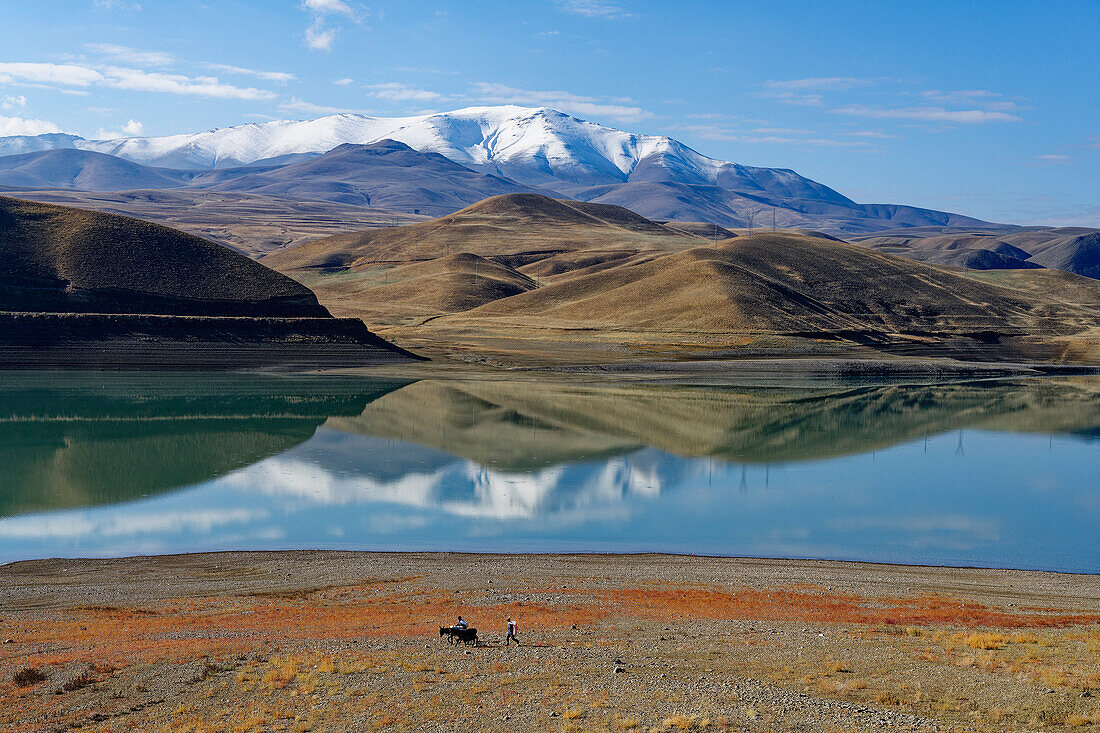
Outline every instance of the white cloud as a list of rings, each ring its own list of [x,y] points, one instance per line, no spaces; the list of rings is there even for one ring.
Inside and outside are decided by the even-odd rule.
[[[305,34],[306,45],[311,49],[316,50],[331,50],[331,48],[336,36],[336,30],[324,27],[321,23],[315,23],[306,29]]]
[[[819,77],[790,80],[771,80],[764,83],[766,87],[785,90],[812,90],[835,89],[845,89],[871,85],[873,81],[866,79],[847,77]]]
[[[1002,100],[1002,94],[986,90],[957,90],[953,91],[925,90],[918,94],[930,102],[949,105],[976,105],[991,108],[1001,108],[1016,109],[1017,105],[1013,101]]]
[[[15,62],[0,62],[0,83],[18,83],[53,84],[65,86],[86,86],[104,81],[104,76],[94,69],[81,65],[69,64]]]
[[[759,95],[765,98],[774,99],[782,103],[799,106],[819,106],[823,104],[823,97],[819,94],[812,94],[789,91],[774,91],[772,92],[766,92]]]
[[[229,99],[262,100],[277,96],[269,91],[250,87],[244,88],[222,83],[215,77],[200,76],[196,77],[143,70],[129,67],[111,66],[94,67],[76,64],[30,63],[0,63],[0,83],[18,83],[63,87],[84,87],[95,85],[138,91],[158,92]],[[58,89],[67,93],[80,93],[80,90]]]
[[[1056,165],[1066,165],[1072,162],[1070,156],[1059,154],[1045,154],[1035,156],[1029,164],[1034,167]]]
[[[848,131],[841,134],[850,136],[870,138],[881,139],[893,139],[897,136],[885,133],[879,130],[860,130],[856,131]]]
[[[171,54],[159,51],[142,50],[114,44],[98,43],[85,44],[85,48],[101,55],[109,57],[118,62],[143,66],[167,66],[172,64],[175,60]]]
[[[609,19],[631,18],[634,14],[626,10],[621,6],[599,0],[559,0],[558,5],[559,9],[565,12],[590,17]]]
[[[94,7],[98,10],[113,10],[117,9],[131,11],[141,11],[142,7],[140,3],[132,2],[127,2],[123,0],[94,0]]]
[[[526,90],[495,83],[477,82],[472,85],[474,97],[484,102],[495,104],[513,104],[548,107],[577,114],[607,118],[623,122],[631,122],[653,117],[653,113],[640,107],[623,104],[609,104],[596,98],[578,95],[562,91],[544,91]]]
[[[462,72],[451,69],[444,69],[428,67],[394,67],[393,71],[405,73],[424,74],[462,75]]]
[[[289,112],[301,112],[316,115],[348,113],[357,113],[359,110],[318,105],[292,97],[290,101],[280,104],[278,109]]]
[[[355,17],[353,9],[346,3],[341,0],[303,0],[301,4],[303,9],[321,14],[343,14],[349,17]]]
[[[355,22],[359,22],[358,14],[351,6],[342,0],[302,0],[300,8],[311,15],[311,22],[305,31],[304,36],[307,47],[314,50],[330,50],[336,38],[339,29],[330,24],[332,16],[343,16]]]
[[[144,131],[144,127],[142,123],[131,118],[120,130],[114,131],[101,128],[95,134],[95,139],[112,139],[124,137],[132,137],[141,136]]]
[[[755,128],[743,130],[729,128],[718,125],[688,125],[681,128],[693,133],[702,139],[753,144],[774,144],[791,145],[812,148],[834,147],[841,148],[872,149],[872,144],[866,141],[843,140],[821,137],[805,137],[813,131],[787,128]]]
[[[21,95],[17,96],[5,96],[2,102],[0,102],[0,108],[7,109],[21,108],[26,106],[26,98]]]
[[[831,113],[876,119],[895,119],[918,120],[964,124],[980,124],[990,122],[1012,122],[1021,121],[1020,117],[1005,112],[975,109],[951,110],[941,106],[917,106],[898,108],[879,108],[858,104],[832,109]]]
[[[0,522],[0,537],[28,539],[96,537],[114,537],[171,532],[209,533],[215,528],[233,524],[247,524],[270,518],[269,511],[241,508],[221,508],[183,511],[135,511],[127,513],[92,513],[82,514],[74,512],[13,517]]]
[[[351,84],[355,81],[350,78],[343,78],[334,81],[333,84],[339,86],[346,86]]]
[[[58,133],[62,131],[55,123],[39,119],[0,116],[0,137],[16,135],[36,135],[50,133]]]
[[[104,72],[107,77],[106,85],[116,88],[137,91],[157,92],[229,99],[256,100],[273,99],[276,95],[269,91],[250,87],[244,88],[222,83],[215,77],[190,77],[183,75],[154,72],[122,67],[108,67]]]
[[[438,101],[444,99],[444,95],[430,90],[416,88],[400,83],[393,82],[371,85],[367,88],[373,89],[372,95],[377,98],[392,101],[412,101],[425,102]]]
[[[798,135],[813,134],[812,130],[801,129],[797,128],[763,127],[758,127],[747,130],[751,133],[764,134],[796,134]]]
[[[212,63],[203,63],[204,67],[213,71],[217,71],[228,74],[251,76],[261,79],[280,83],[284,83],[295,80],[297,77],[292,73],[272,71],[264,71],[231,65]]]

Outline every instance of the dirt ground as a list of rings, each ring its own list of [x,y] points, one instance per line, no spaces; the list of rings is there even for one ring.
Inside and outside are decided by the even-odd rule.
[[[353,730],[842,731],[904,730],[985,731],[1100,729],[1100,578],[1088,575],[657,555],[492,555],[286,552],[232,553],[104,560],[43,560],[0,566],[0,730],[333,731]],[[480,632],[477,646],[452,646],[438,634],[461,613]],[[503,645],[506,618],[517,620],[522,647]]]

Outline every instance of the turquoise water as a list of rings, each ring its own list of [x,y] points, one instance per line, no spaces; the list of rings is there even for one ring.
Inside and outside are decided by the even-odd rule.
[[[335,548],[389,550],[668,552],[1028,568],[1100,573],[1100,379],[1082,378],[923,384],[845,384],[674,386],[489,380],[380,380],[241,376],[34,374],[7,373],[0,380],[0,561],[59,556],[111,556],[234,549]]]

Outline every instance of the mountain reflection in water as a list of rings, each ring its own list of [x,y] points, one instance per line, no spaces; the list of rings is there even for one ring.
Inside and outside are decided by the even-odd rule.
[[[58,375],[32,383],[18,376],[0,380],[0,462],[13,468],[0,481],[0,515],[0,539],[0,558],[318,546],[373,549],[672,551],[1099,570],[1100,554],[1092,542],[1100,505],[1094,474],[1100,455],[1100,379],[1079,378],[902,385],[844,385],[773,388],[675,386],[505,380],[426,380],[409,382],[348,378],[208,377],[93,379]]]

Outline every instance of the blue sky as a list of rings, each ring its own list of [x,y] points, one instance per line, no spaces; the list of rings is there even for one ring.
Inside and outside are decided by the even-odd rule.
[[[344,109],[386,116],[504,103],[553,107],[599,123],[638,132],[671,135],[709,156],[748,164],[792,168],[862,202],[909,203],[1008,222],[1100,225],[1100,3],[1095,0],[951,2],[877,2],[580,0],[355,2],[351,0],[291,0],[192,2],[185,0],[6,0],[0,10],[0,135],[62,130],[90,137],[126,134],[162,135],[278,118],[309,118]]]

